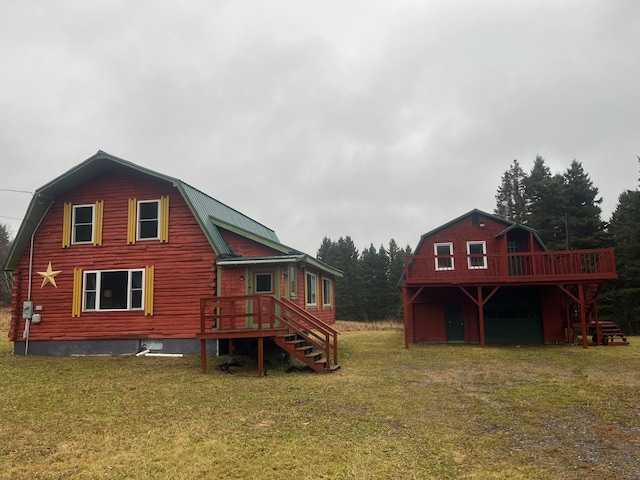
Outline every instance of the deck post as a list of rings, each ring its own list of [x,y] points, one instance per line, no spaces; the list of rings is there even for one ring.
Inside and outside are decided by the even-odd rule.
[[[264,341],[263,337],[258,337],[258,374],[261,378],[264,374],[264,357],[263,359],[264,351],[264,347],[263,343]]]
[[[585,296],[584,291],[584,286],[581,282],[578,286],[579,290],[580,315],[581,319],[582,338],[583,348],[586,349],[588,348],[588,340],[586,320]]]
[[[206,373],[207,369],[206,360],[206,341],[203,337],[200,340],[200,345],[201,365],[201,369],[202,373]]]
[[[479,319],[480,346],[483,348],[485,347],[485,336],[484,313],[484,304],[482,294],[482,287],[478,285],[477,289],[478,297]]]

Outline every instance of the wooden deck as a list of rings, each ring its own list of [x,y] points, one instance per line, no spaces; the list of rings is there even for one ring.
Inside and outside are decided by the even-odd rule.
[[[206,339],[228,339],[232,345],[233,339],[256,338],[258,346],[258,376],[264,375],[264,338],[273,338],[276,344],[317,372],[322,371],[333,371],[339,368],[338,353],[337,331],[294,303],[269,295],[245,295],[245,296],[211,297],[201,299],[200,312],[201,321],[200,330],[195,337],[200,340],[201,368],[203,373],[207,372],[206,357]]]
[[[613,248],[585,250],[551,251],[495,254],[438,256],[431,254],[407,257],[405,268],[405,286],[431,286],[464,284],[473,285],[542,284],[575,283],[606,280],[617,278]]]

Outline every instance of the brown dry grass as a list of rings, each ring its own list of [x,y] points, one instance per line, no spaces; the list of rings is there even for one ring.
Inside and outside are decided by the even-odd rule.
[[[8,308],[0,307],[0,335],[6,335],[9,329],[10,321],[10,309]]]
[[[229,375],[212,368],[205,376],[199,372],[199,357],[170,358],[114,357],[51,358],[13,356],[4,331],[0,339],[0,471],[0,479],[186,478],[265,479],[543,479],[640,479],[640,338],[633,338],[631,347],[597,347],[586,349],[570,346],[496,347],[421,345],[404,350],[401,330],[379,329],[343,331],[340,337],[340,370],[332,374],[286,373],[285,368],[271,368],[267,377],[257,378],[254,367]]]

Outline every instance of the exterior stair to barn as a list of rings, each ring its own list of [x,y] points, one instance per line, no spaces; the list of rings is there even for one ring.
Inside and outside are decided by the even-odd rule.
[[[195,337],[200,340],[201,350],[201,369],[206,374],[206,341],[212,339],[229,341],[231,353],[234,339],[257,339],[258,347],[258,374],[262,377],[264,370],[264,339],[270,339],[283,350],[316,372],[332,372],[340,368],[338,361],[338,331],[292,301],[269,295],[244,295],[236,296],[202,298],[200,307],[201,317],[200,331]]]

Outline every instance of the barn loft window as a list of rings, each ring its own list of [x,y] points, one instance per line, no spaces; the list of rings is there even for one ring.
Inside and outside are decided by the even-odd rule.
[[[273,293],[273,277],[272,273],[256,273],[255,276],[255,293],[263,293],[261,294],[269,293]]]
[[[487,269],[486,244],[485,240],[484,241],[467,242],[468,266],[469,269]]]
[[[90,271],[84,272],[83,291],[83,311],[122,310],[143,310],[143,304],[145,281],[145,270],[140,268],[135,270],[109,271]]]
[[[317,306],[317,278],[315,274],[311,273],[306,273],[306,302],[307,306]]]
[[[435,270],[454,270],[453,243],[449,242],[445,243],[434,243],[435,265]]]
[[[323,288],[323,306],[328,307],[330,307],[332,302],[331,291],[331,279],[329,278],[324,277],[322,278]]]
[[[72,233],[72,244],[93,243],[94,227],[94,205],[80,205],[73,207],[73,211],[72,224],[73,228]]]

